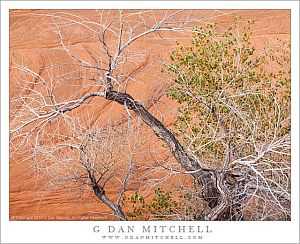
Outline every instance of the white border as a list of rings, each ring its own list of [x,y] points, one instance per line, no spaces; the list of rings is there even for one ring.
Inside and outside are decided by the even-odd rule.
[[[26,1],[20,0],[22,1],[5,1],[1,3],[4,9],[75,9],[293,9],[291,8],[297,9],[297,5],[296,0],[290,1],[261,1],[257,0],[251,1],[198,1],[193,0],[189,1],[182,1],[178,0],[172,1],[151,1],[147,0],[137,1],[132,1],[128,0],[122,1],[75,1],[77,0],[71,2],[67,1]]]
[[[291,9],[292,19],[291,33],[292,43],[292,154],[292,220],[288,222],[213,222],[206,223],[197,221],[197,225],[209,225],[213,232],[212,234],[203,235],[203,240],[191,240],[190,243],[244,243],[299,243],[299,120],[299,2],[283,1],[270,2],[266,1],[212,1],[180,1],[140,2],[120,1],[106,2],[85,1],[81,2],[75,1],[53,1],[3,1],[1,5],[1,87],[1,197],[1,241],[5,243],[41,243],[45,242],[52,243],[95,243],[104,242],[99,237],[100,233],[96,234],[91,231],[95,225],[99,225],[104,231],[108,225],[118,226],[124,224],[120,222],[101,221],[70,221],[66,222],[62,221],[9,221],[9,194],[8,190],[9,182],[9,159],[8,155],[9,135],[9,109],[8,105],[9,95],[9,9],[70,9],[113,9],[117,8],[128,9],[171,9],[216,9],[254,9]],[[189,222],[130,222],[125,224],[135,225],[137,229],[142,225],[155,225],[159,224],[172,225],[193,224]],[[140,240],[122,240],[122,243],[140,243]],[[171,243],[182,243],[182,240],[172,240]],[[150,240],[149,243],[154,243],[158,240]],[[116,239],[109,242],[117,243]]]

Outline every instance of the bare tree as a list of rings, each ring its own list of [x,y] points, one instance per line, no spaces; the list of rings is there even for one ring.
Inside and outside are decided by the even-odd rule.
[[[245,204],[244,200],[238,197],[242,189],[229,191],[225,183],[225,170],[220,170],[212,167],[188,147],[183,145],[165,125],[150,113],[145,104],[137,100],[131,95],[127,93],[127,87],[136,80],[127,70],[128,65],[137,63],[145,54],[134,49],[136,44],[154,36],[161,38],[166,42],[172,38],[171,32],[189,34],[194,31],[193,26],[206,21],[206,18],[196,18],[192,11],[164,11],[156,12],[151,10],[131,11],[113,11],[95,10],[95,16],[86,17],[74,12],[33,13],[29,16],[51,19],[51,26],[47,26],[49,32],[56,33],[58,40],[68,57],[68,61],[52,65],[40,71],[34,71],[29,66],[18,59],[12,61],[11,70],[16,72],[15,78],[19,84],[20,91],[11,98],[11,155],[22,150],[31,150],[37,167],[41,164],[41,154],[48,166],[44,167],[56,182],[68,181],[83,184],[91,187],[98,198],[113,210],[114,214],[121,220],[126,220],[125,216],[120,205],[122,196],[132,173],[134,161],[132,156],[136,147],[138,136],[133,134],[131,123],[133,116],[139,117],[168,147],[180,167],[161,164],[157,166],[171,172],[170,175],[183,174],[193,177],[202,188],[202,197],[211,210],[203,214],[198,214],[198,218],[209,220],[222,219],[233,199],[239,204]],[[99,98],[104,100],[122,105],[127,116],[128,130],[122,140],[118,137],[119,132],[113,127],[108,129],[99,127],[91,129],[85,129],[78,117],[78,111],[87,113],[87,117],[93,120],[92,111],[89,107],[90,102],[94,108]],[[269,145],[258,149],[258,155],[253,155],[243,159],[230,160],[230,166],[234,167],[239,166],[251,179],[246,185],[240,186],[244,189],[253,189],[253,196],[261,188],[270,187],[270,182],[266,180],[258,169],[251,163],[269,152],[285,146],[286,140],[282,141],[274,139]],[[76,34],[85,38],[91,38],[97,45],[98,54],[96,59],[81,55],[80,50],[72,45]],[[121,183],[118,200],[114,202],[108,198],[104,188],[112,179]],[[70,84],[75,87],[72,96],[66,97],[62,94],[63,84]],[[125,174],[120,174],[114,168],[123,164],[125,154],[127,168]],[[130,149],[126,151],[123,146],[125,137]],[[60,72],[61,67],[67,68],[69,72]],[[279,163],[268,160],[269,165]],[[288,197],[288,193],[284,192],[283,197]],[[228,152],[232,150],[228,144]],[[220,97],[219,102],[224,102]],[[229,167],[228,162],[224,167]],[[234,173],[230,172],[232,178]],[[270,194],[274,194],[273,189]]]

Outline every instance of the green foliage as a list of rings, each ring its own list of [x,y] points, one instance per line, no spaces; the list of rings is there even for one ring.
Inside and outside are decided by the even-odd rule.
[[[170,216],[175,210],[178,205],[177,201],[173,199],[171,191],[165,191],[159,188],[154,191],[154,196],[152,200],[146,200],[143,196],[136,192],[132,195],[127,197],[125,195],[123,198],[122,206],[128,208],[127,214],[128,220],[147,220],[151,219],[160,220],[165,220],[170,218]]]
[[[222,162],[226,156],[226,152],[229,142],[236,149],[233,153],[235,157],[247,154],[254,150],[253,139],[258,143],[262,143],[273,138],[275,134],[280,137],[290,132],[290,79],[289,48],[287,44],[277,39],[277,46],[273,45],[257,52],[252,43],[252,34],[251,29],[253,20],[242,26],[240,18],[235,16],[235,23],[225,31],[215,24],[207,24],[202,27],[195,28],[193,38],[190,45],[185,46],[177,42],[177,46],[173,51],[171,57],[172,63],[168,67],[168,73],[174,76],[174,85],[167,90],[167,95],[179,103],[176,132],[181,138],[185,145],[189,147],[196,155],[210,163]]]

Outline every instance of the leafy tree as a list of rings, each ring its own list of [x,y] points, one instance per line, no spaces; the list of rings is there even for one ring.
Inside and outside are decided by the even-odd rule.
[[[178,205],[177,201],[173,199],[172,192],[164,190],[160,188],[154,189],[154,196],[152,200],[145,199],[145,197],[136,192],[132,195],[128,197],[124,196],[123,201],[123,206],[128,208],[127,216],[131,220],[165,220],[172,219],[172,216],[175,212]]]
[[[241,19],[235,15],[235,23],[225,31],[215,24],[207,24],[203,27],[195,27],[193,38],[190,45],[183,45],[178,42],[171,56],[172,63],[167,66],[168,72],[174,76],[174,82],[167,92],[168,96],[179,103],[177,121],[175,131],[187,149],[209,168],[216,169],[225,181],[224,188],[232,207],[246,208],[251,206],[250,218],[256,219],[266,217],[262,212],[266,209],[278,218],[289,218],[290,164],[290,79],[289,48],[286,43],[278,40],[272,46],[258,52],[253,47],[251,27],[254,21],[248,21],[247,25],[241,26]]]

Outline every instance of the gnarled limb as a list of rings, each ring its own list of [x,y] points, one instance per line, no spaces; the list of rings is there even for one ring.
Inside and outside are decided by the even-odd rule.
[[[98,198],[100,200],[105,204],[112,209],[116,216],[118,216],[119,220],[123,220],[122,221],[126,220],[126,218],[124,213],[122,210],[121,206],[118,204],[113,203],[106,195],[104,189],[99,186],[98,184],[94,184],[92,187],[95,194]]]
[[[171,152],[179,163],[188,171],[195,171],[191,174],[203,188],[203,194],[204,198],[208,201],[210,207],[214,207],[218,204],[219,192],[216,186],[214,177],[212,171],[211,171],[200,166],[198,162],[192,157],[188,153],[183,147],[180,143],[170,131],[146,109],[143,105],[138,102],[134,100],[132,96],[126,93],[122,93],[114,91],[106,91],[106,99],[117,102],[122,105],[126,104],[127,108],[133,111],[150,127],[151,127],[155,134],[167,144]]]

